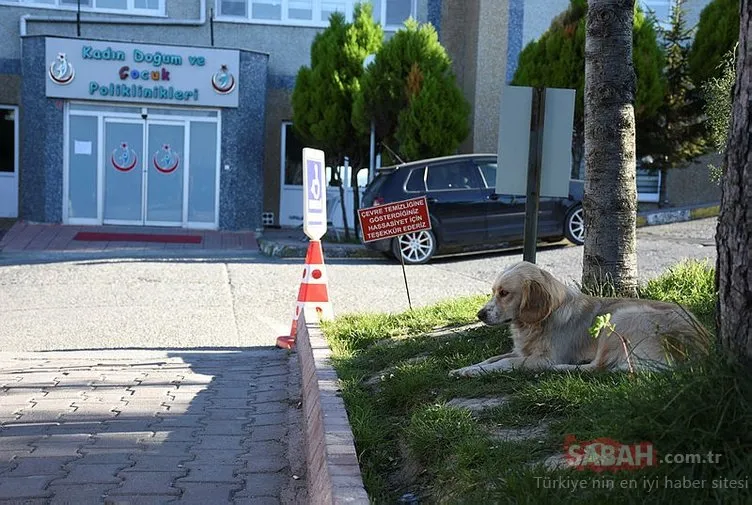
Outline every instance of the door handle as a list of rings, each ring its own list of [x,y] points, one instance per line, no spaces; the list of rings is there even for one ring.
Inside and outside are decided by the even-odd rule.
[[[436,203],[438,202],[438,198],[430,197],[432,198],[427,198],[427,203],[431,204]]]
[[[499,195],[495,192],[488,195],[487,199],[492,200],[498,200],[500,195]]]

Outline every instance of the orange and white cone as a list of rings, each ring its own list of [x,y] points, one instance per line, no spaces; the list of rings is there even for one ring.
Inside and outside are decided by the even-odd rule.
[[[290,336],[281,336],[277,338],[277,347],[290,349],[294,346],[297,329],[297,320],[305,307],[308,314],[317,314],[319,321],[333,319],[333,311],[328,292],[328,279],[324,262],[321,242],[311,240],[306,255],[302,278],[292,322]]]

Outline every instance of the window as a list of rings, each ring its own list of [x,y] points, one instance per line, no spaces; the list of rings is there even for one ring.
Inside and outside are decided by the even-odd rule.
[[[281,20],[282,16],[282,9],[281,0],[251,0],[251,16],[253,19],[266,20]]]
[[[476,164],[480,170],[483,181],[486,188],[495,188],[496,183],[497,163],[491,162],[477,162]]]
[[[478,188],[477,179],[473,175],[472,171],[468,170],[469,166],[464,163],[449,163],[441,165],[436,165],[428,167],[428,173],[426,181],[428,191],[458,190]]]
[[[165,11],[164,6],[165,0],[80,0],[81,9],[87,11],[99,11],[121,13],[152,15],[164,15]],[[0,0],[0,3],[5,4],[9,3],[20,4],[31,7],[63,9],[68,10],[78,10],[79,0]]]
[[[282,168],[284,175],[284,185],[303,185],[302,154],[303,144],[294,132],[292,127],[292,123],[283,123],[282,128]]]
[[[418,192],[425,191],[426,187],[424,179],[425,175],[425,166],[424,168],[412,170],[408,177],[407,182],[406,180],[405,190],[409,192]]]
[[[332,13],[337,12],[343,13],[348,21],[351,21],[354,7],[358,0],[216,0],[219,17],[240,19],[244,19],[254,22],[273,24],[294,24],[320,26],[327,26]],[[388,28],[397,28],[403,24],[405,20],[411,16],[416,18],[417,6],[417,0],[373,0],[375,20]]]

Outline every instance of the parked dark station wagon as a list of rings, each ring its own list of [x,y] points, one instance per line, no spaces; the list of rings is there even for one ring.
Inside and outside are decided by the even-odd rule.
[[[515,247],[523,242],[526,196],[496,191],[495,185],[498,167],[496,154],[469,154],[422,160],[378,169],[377,175],[366,188],[361,205],[364,208],[426,195],[433,230],[410,233],[396,238],[369,242],[366,246],[398,258],[401,253],[405,263],[416,264],[428,262],[434,255]],[[582,202],[584,182],[571,179],[568,198],[540,198],[538,236],[540,240],[554,242],[566,239],[577,245],[583,244],[585,232]]]

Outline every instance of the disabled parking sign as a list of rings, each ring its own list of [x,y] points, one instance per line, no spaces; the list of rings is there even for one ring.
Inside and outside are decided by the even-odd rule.
[[[304,197],[304,233],[312,240],[320,240],[327,230],[325,163],[323,151],[310,148],[303,148],[303,175]]]

